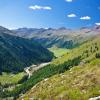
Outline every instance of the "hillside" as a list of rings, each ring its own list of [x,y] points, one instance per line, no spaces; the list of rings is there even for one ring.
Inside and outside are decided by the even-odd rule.
[[[39,70],[42,73],[40,74],[37,71],[37,75],[38,74],[41,75],[43,81],[35,83],[31,89],[25,94],[22,97],[21,95],[19,100],[21,100],[21,98],[24,98],[26,100],[33,99],[31,98],[45,100],[43,99],[50,100],[52,99],[55,100],[61,99],[66,100],[89,100],[89,98],[96,97],[100,96],[100,76],[99,78],[100,72],[100,68],[99,70],[100,64],[100,36],[98,36],[76,48],[75,48],[68,53],[63,56],[59,58],[58,58],[51,63],[53,65],[45,67],[44,70],[47,71],[48,69],[48,74],[46,75],[47,72],[45,72],[44,76],[42,76],[43,69]],[[53,74],[49,74],[49,72],[51,73]],[[34,76],[36,74],[35,72]],[[77,58],[78,56],[78,60]],[[80,58],[81,56],[81,60]],[[39,76],[38,78],[40,78]]]
[[[17,98],[20,94],[24,94],[25,92],[29,90],[35,85],[39,82],[45,79],[53,76],[54,75],[63,73],[68,70],[69,70],[73,67],[84,64],[85,65],[86,63],[86,65],[92,61],[93,60],[97,58],[99,59],[100,55],[100,36],[94,38],[93,39],[88,41],[80,46],[71,50],[66,54],[61,57],[54,60],[48,65],[40,69],[33,73],[33,74],[30,79],[29,79],[23,83],[19,86],[18,86],[12,91],[5,93],[7,95],[4,95],[4,97],[7,96],[13,96]]]
[[[22,28],[15,30],[13,30],[14,34],[12,35],[16,35],[22,37],[27,38],[38,41],[40,43],[47,48],[50,48],[55,46],[59,48],[65,48],[70,49],[75,47],[78,46],[84,42],[85,42],[93,37],[98,36],[96,35],[100,34],[100,26],[95,26],[93,27],[83,27],[79,29],[68,29],[64,27],[58,28],[59,29],[50,28],[46,29],[42,28],[39,29],[35,28]]]
[[[51,61],[52,57],[53,59],[53,54],[43,47],[38,43],[34,41],[30,41],[30,40],[15,36],[9,35],[12,34],[13,34],[13,32],[5,28],[1,27],[0,28],[0,71],[3,72],[14,72],[12,73],[16,72],[23,71],[24,68],[28,66],[33,64],[37,64],[43,62],[47,62]]]
[[[61,74],[58,74],[52,77],[48,78],[45,79],[37,84],[29,91],[18,100],[22,100],[23,97],[24,99],[25,100],[29,100],[33,98],[35,99],[48,100],[79,100],[90,100],[88,99],[100,96],[100,65],[100,59],[95,59],[89,63],[82,65],[76,66],[68,71],[65,72]],[[94,100],[98,100],[100,99],[96,99]]]
[[[89,40],[86,42],[85,42],[81,45],[75,48],[70,50],[70,52],[67,52],[69,53],[63,55],[63,56],[59,58],[54,60],[52,63],[53,64],[59,64],[63,63],[68,60],[71,59],[72,59],[79,56],[80,55],[83,57],[81,58],[87,62],[95,57],[95,54],[100,51],[100,35],[99,35],[95,37],[90,40]]]

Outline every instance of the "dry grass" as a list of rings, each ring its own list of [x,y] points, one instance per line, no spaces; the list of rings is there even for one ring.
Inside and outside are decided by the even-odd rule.
[[[100,60],[96,60],[98,59],[94,60],[91,63],[80,66],[77,66],[68,71],[64,72],[66,73],[56,75],[48,79],[46,79],[42,81],[35,86],[29,91],[24,95],[24,99],[26,100],[30,100],[30,98],[39,99],[40,97],[40,100],[87,100],[91,97],[99,96],[100,94]],[[95,63],[96,61],[96,65]]]

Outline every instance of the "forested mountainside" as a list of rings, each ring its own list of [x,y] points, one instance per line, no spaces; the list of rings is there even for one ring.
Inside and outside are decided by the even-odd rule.
[[[54,46],[62,48],[66,48],[70,49],[80,45],[81,44],[86,41],[99,34],[100,34],[100,26],[96,26],[92,27],[83,27],[79,29],[74,30],[65,28],[66,27],[62,27],[57,29],[50,28],[46,29],[42,28],[39,29],[35,28],[20,28],[15,30],[11,30],[15,33],[12,35],[17,35],[21,37],[27,38],[38,41],[39,42],[44,46],[47,48],[50,48]]]
[[[9,34],[13,34],[13,32],[3,27],[0,27],[0,72],[16,72],[23,71],[24,68],[29,66],[30,65],[34,64],[38,64],[42,62],[47,62],[51,61],[51,60],[53,57],[53,53],[49,52],[46,48],[43,47],[38,43],[37,42],[26,39],[19,37],[11,35]]]

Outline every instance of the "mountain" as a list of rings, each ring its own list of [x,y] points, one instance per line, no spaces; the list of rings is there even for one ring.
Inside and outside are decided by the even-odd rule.
[[[71,30],[68,29],[68,30],[65,28],[54,29],[52,28],[45,29],[41,28],[40,29],[36,29],[32,28],[34,29],[30,28],[22,28],[21,30],[21,28],[17,30],[13,30],[16,34],[17,35],[21,37],[27,38],[37,41],[43,45],[43,46],[48,48],[53,46],[64,47],[66,44],[66,47],[71,48],[72,44],[73,46],[71,38],[69,37],[72,37],[68,34],[71,33]],[[67,39],[67,44],[66,42]]]
[[[50,28],[46,29],[40,28],[41,29],[31,28],[22,28],[15,30],[12,31],[15,33],[15,35],[19,35],[18,36],[30,39],[37,41],[47,48],[53,47],[54,46],[62,48],[68,48],[68,49],[78,46],[84,42],[94,37],[99,34],[100,34],[100,26],[95,26],[93,27],[83,27],[79,29],[74,30],[68,29],[64,27],[63,27],[56,29]]]
[[[38,43],[36,41],[32,41],[28,39],[23,38],[12,35],[10,34],[14,34],[13,32],[3,27],[0,27],[0,71],[3,72],[14,72],[23,71],[24,68],[29,66],[33,64],[38,64],[42,62],[47,62],[51,61],[52,57],[53,59],[53,54],[43,47]]]

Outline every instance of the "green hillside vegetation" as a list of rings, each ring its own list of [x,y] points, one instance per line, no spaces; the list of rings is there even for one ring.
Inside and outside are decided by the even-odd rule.
[[[24,68],[29,66],[33,64],[38,64],[42,62],[48,62],[52,60],[53,56],[53,54],[36,42],[34,40],[33,42],[30,40],[18,37],[3,33],[4,32],[0,32],[0,73],[5,72],[11,72],[15,73],[21,71],[23,71]]]
[[[80,59],[82,58],[78,57],[76,58],[72,59],[74,60],[69,60],[62,64],[58,65],[48,65],[43,68],[42,68],[39,70],[33,73],[32,77],[30,79],[23,83],[19,86],[18,86],[12,91],[7,91],[3,92],[2,96],[4,97],[11,96],[15,97],[16,98],[20,95],[18,94],[24,93],[28,90],[33,86],[44,79],[48,77],[52,77],[50,76],[54,75],[58,73],[62,73],[66,70],[67,70],[71,69],[69,68],[79,64],[80,63]]]
[[[71,51],[65,54],[60,58],[56,59],[51,63],[53,64],[57,64],[55,65],[63,63],[68,60],[71,59],[72,59],[80,55],[83,57],[81,58],[83,58],[87,61],[95,57],[95,54],[100,51],[100,36],[93,38],[90,40],[86,42],[85,42],[81,45],[75,48],[70,50]]]
[[[98,38],[95,38],[92,40],[85,43],[79,47],[76,48],[71,51],[60,58],[59,58],[55,60],[50,64],[44,67],[33,73],[32,77],[21,85],[16,87],[13,91],[6,93],[3,95],[1,96],[12,96],[17,97],[19,94],[24,93],[28,90],[33,86],[39,82],[56,74],[59,74],[65,72],[65,71],[70,69],[71,68],[80,64],[81,63],[87,63],[91,61],[96,58],[100,51],[100,37],[96,37]]]
[[[77,66],[76,66],[65,72],[64,73],[55,75],[52,77],[45,79],[39,83],[37,84],[29,91],[18,100],[22,100],[23,97],[24,99],[25,100],[29,100],[33,98],[37,100],[39,99],[42,100],[89,100],[89,98],[100,96],[100,65],[100,59],[94,59],[89,63]]]
[[[0,82],[2,85],[11,84],[17,84],[26,74],[23,72],[17,74],[7,73],[2,73],[2,75],[0,75]]]
[[[54,53],[55,57],[60,57],[65,54],[69,52],[69,49],[61,48],[55,47],[51,47],[53,48],[48,48],[50,51]]]
[[[15,87],[15,86],[19,85],[23,82],[28,79],[28,77],[26,73],[22,72],[21,72],[17,74],[9,73],[3,72],[1,76],[0,74],[0,100],[2,100],[2,98],[1,97],[3,92],[6,91],[12,91]],[[13,100],[9,98],[8,100]],[[6,97],[6,99],[7,99],[7,98]]]

